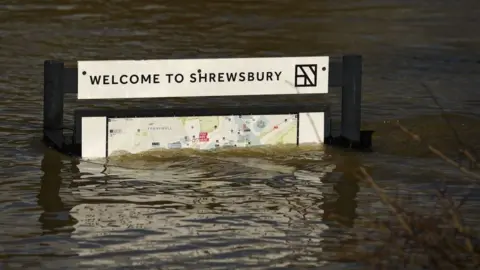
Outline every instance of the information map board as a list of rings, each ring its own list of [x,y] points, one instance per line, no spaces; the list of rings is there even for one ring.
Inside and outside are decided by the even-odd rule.
[[[168,117],[128,117],[123,118],[97,117],[82,117],[82,156],[88,158],[99,158],[117,154],[129,153],[134,154],[156,149],[175,149],[188,148],[202,150],[209,150],[221,147],[244,147],[268,145],[314,143],[323,143],[325,135],[325,117],[323,112],[309,113],[282,114],[270,115],[247,115]]]
[[[138,153],[154,148],[176,149],[181,148],[191,148],[205,150],[228,146],[234,147],[255,146],[269,144],[297,144],[297,114],[292,115],[240,116],[214,116],[192,117],[176,117],[160,118],[156,117],[136,118],[111,118],[108,122],[108,154],[110,155],[116,151],[127,151],[131,153]]]

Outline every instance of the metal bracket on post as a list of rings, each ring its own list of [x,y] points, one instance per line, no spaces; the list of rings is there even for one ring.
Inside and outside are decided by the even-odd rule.
[[[43,139],[47,145],[61,151],[65,144],[63,132],[64,83],[64,75],[63,77],[64,66],[64,62],[52,61],[44,61],[44,88],[43,121]]]

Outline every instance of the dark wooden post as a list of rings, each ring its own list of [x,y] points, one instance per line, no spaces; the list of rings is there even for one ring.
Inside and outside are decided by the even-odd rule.
[[[63,125],[64,92],[63,90],[64,86],[63,77],[64,63],[62,62],[48,60],[44,62],[44,88],[43,133],[43,139],[48,145],[58,149],[60,149],[64,146]]]
[[[360,131],[361,125],[361,102],[362,80],[362,57],[359,55],[347,55],[343,56],[342,81],[342,101],[341,132],[341,136],[347,139],[351,142],[359,142],[361,139]]]

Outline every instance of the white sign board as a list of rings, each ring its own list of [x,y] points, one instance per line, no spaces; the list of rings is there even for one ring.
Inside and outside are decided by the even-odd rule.
[[[307,113],[276,115],[247,115],[184,117],[158,117],[124,118],[82,117],[82,158],[103,158],[110,155],[130,153],[139,153],[157,148],[166,149],[191,148],[205,150],[221,147],[244,147],[266,145],[316,143],[323,143],[325,135],[325,117],[323,112]]]
[[[193,59],[159,60],[124,60],[78,61],[78,99],[152,98],[210,96],[261,95],[299,94],[323,94],[328,92],[329,56],[319,57],[275,57],[253,58]]]

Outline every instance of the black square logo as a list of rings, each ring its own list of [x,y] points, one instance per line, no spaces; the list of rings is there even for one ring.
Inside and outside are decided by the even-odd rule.
[[[298,64],[300,65],[295,65],[295,87],[316,87],[317,85],[317,71],[318,69],[317,64]]]

